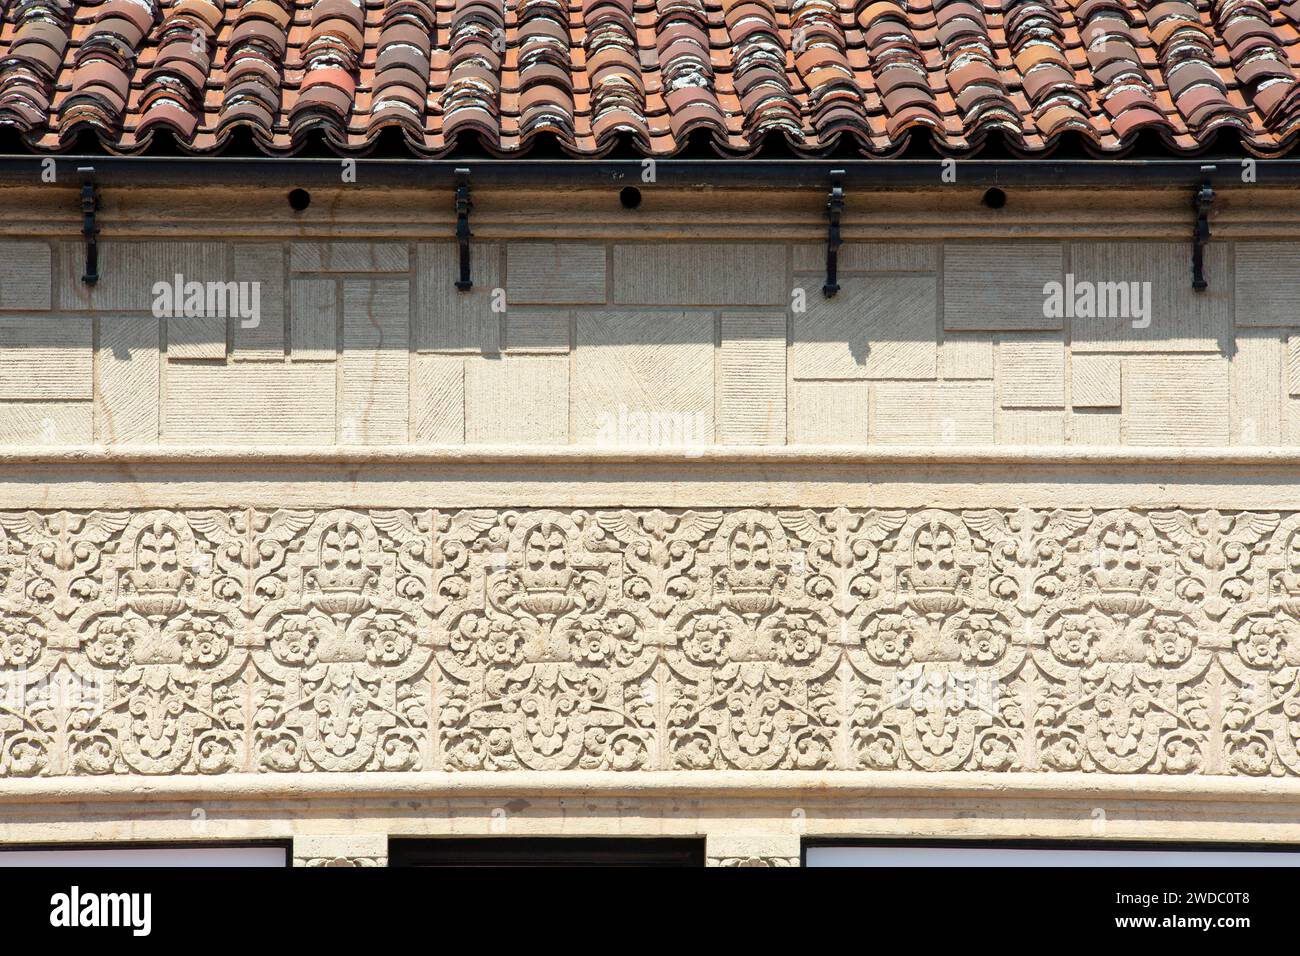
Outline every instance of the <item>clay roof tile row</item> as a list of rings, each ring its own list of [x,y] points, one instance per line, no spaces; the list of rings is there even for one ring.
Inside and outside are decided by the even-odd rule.
[[[774,141],[802,155],[849,147],[867,155],[895,155],[922,131],[946,154],[974,150],[994,134],[1024,154],[1043,154],[1071,132],[1100,154],[1123,152],[1145,131],[1154,132],[1174,152],[1195,152],[1227,129],[1259,156],[1288,152],[1300,130],[1300,0],[654,0],[0,0],[0,125],[15,128],[34,151],[68,150],[88,130],[111,152],[142,152],[163,132],[190,153],[217,152],[242,128],[269,154],[292,154],[315,132],[341,153],[363,153],[394,127],[416,156],[446,156],[465,137],[496,155],[518,154],[546,135],[574,155],[600,155],[627,138],[645,155],[673,156],[696,134],[729,155],[750,155]]]

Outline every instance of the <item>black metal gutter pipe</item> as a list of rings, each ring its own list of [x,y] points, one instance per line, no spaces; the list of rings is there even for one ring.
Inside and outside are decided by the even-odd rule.
[[[565,188],[612,186],[691,188],[826,188],[833,172],[841,170],[845,189],[895,189],[1025,187],[1193,188],[1209,178],[1217,185],[1300,186],[1300,160],[1224,158],[1115,160],[894,160],[689,160],[367,159],[84,156],[0,155],[0,186],[80,183],[86,175],[79,171],[90,166],[98,186],[282,185],[288,187],[326,187],[349,182],[362,186],[451,188],[457,169],[469,169],[474,186]]]

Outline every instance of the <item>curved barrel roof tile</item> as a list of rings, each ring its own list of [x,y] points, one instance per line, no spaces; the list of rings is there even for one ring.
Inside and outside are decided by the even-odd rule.
[[[1256,0],[95,0],[0,0],[0,127],[10,127],[33,151],[71,150],[89,130],[110,153],[143,153],[161,135],[194,154],[219,152],[241,130],[267,154],[291,155],[316,135],[341,154],[363,154],[394,130],[413,155],[436,157],[464,149],[519,156],[544,137],[575,156],[597,156],[625,143],[647,156],[672,156],[700,138],[724,155],[747,156],[774,144],[800,155],[895,155],[922,136],[947,155],[974,152],[994,136],[1023,155],[1046,155],[1068,134],[1099,154],[1123,154],[1144,134],[1157,136],[1171,153],[1194,154],[1225,130],[1261,157],[1288,153],[1300,132],[1300,1]]]

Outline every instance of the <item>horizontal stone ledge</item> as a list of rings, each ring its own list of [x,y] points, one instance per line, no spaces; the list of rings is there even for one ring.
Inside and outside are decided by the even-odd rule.
[[[450,465],[484,464],[566,465],[612,463],[663,463],[696,466],[723,464],[993,465],[1189,465],[1300,466],[1300,446],[1249,447],[1103,446],[906,446],[820,445],[794,446],[701,446],[697,448],[615,448],[585,445],[499,445],[277,446],[92,446],[0,446],[0,466],[13,464],[170,465],[228,463],[246,465],[281,464],[369,465],[375,464]]]
[[[292,801],[308,799],[452,799],[482,797],[595,798],[686,798],[797,799],[802,802],[903,798],[930,800],[970,799],[1083,801],[1100,799],[1136,802],[1193,802],[1300,805],[1300,779],[1239,777],[895,771],[469,771],[394,773],[390,772],[295,775],[233,774],[219,776],[10,778],[0,788],[0,805],[105,804],[140,801]]]

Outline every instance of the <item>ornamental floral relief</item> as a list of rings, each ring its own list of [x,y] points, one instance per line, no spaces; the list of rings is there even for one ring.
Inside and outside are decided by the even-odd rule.
[[[270,687],[253,718],[252,740],[257,768],[275,771],[316,770],[407,770],[427,767],[430,745],[427,733],[430,686],[426,670],[431,659],[433,642],[429,618],[416,600],[426,592],[430,568],[401,540],[408,529],[429,528],[428,519],[401,512],[373,512],[367,515],[338,509],[317,516],[290,545],[282,597],[266,604],[256,615],[250,641],[251,665]]]
[[[1014,587],[1005,587],[1001,596],[989,583],[1004,573],[1005,565],[976,548],[976,539],[959,515],[927,509],[910,516],[887,543],[887,557],[880,562],[880,586],[875,597],[861,603],[850,618],[846,656],[857,678],[852,697],[851,744],[857,766],[872,769],[910,768],[950,771],[965,766],[992,770],[1019,769],[1025,723],[1000,688],[1020,670],[1026,654]],[[1025,580],[1036,579],[1032,568]]]
[[[1300,514],[1201,509],[531,509],[280,509],[244,508],[0,512],[0,775],[291,773],[442,770],[875,770],[1281,775],[1300,774]]]
[[[625,597],[623,561],[592,549],[597,526],[589,512],[505,512],[466,543],[464,532],[449,550],[456,558],[454,571],[440,583],[444,595],[456,595],[439,616],[437,659],[443,675],[440,720],[442,756],[446,769],[638,769],[652,766],[657,750],[652,688],[643,685],[653,667],[656,648],[646,609]]]
[[[789,535],[777,515],[746,509],[721,516],[709,546],[695,562],[693,598],[681,602],[668,619],[665,646],[665,692],[668,764],[679,769],[823,769],[835,766],[837,709],[835,613],[825,600],[829,593],[808,587],[809,568],[805,558],[797,558]]]

